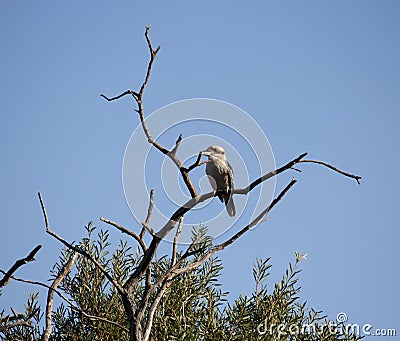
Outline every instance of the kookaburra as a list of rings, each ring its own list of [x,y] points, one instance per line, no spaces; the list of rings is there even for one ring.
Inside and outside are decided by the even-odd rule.
[[[234,203],[233,198],[232,191],[234,187],[234,176],[232,168],[228,162],[226,158],[224,149],[219,146],[209,146],[207,150],[200,152],[204,155],[208,156],[208,162],[206,166],[206,173],[209,178],[212,188],[217,191],[217,195],[221,202],[224,202],[228,213],[231,217],[235,216],[236,212]]]

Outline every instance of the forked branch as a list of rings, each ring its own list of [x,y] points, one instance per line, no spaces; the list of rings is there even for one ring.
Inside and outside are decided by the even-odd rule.
[[[112,101],[117,100],[127,95],[131,95],[137,104],[136,112],[138,113],[143,131],[149,143],[151,144],[162,153],[170,158],[180,171],[183,180],[192,198],[198,195],[195,187],[189,175],[189,170],[183,166],[183,164],[176,154],[182,140],[182,135],[179,136],[175,144],[174,148],[170,150],[160,144],[151,134],[146,122],[143,105],[143,95],[149,81],[154,61],[160,49],[159,45],[155,50],[149,36],[150,25],[146,27],[145,36],[150,54],[150,59],[147,68],[145,79],[141,86],[139,91],[137,92],[131,90],[127,90],[121,94],[111,98],[103,94],[99,95],[108,101]]]
[[[142,237],[134,232],[119,224],[115,222],[105,218],[104,217],[100,217],[100,220],[110,225],[115,227],[120,231],[134,238],[139,244],[143,252],[145,252],[147,247],[146,246],[144,242]]]
[[[38,195],[45,221],[46,227],[46,232],[66,246],[68,248],[80,254],[92,262],[105,276],[114,286],[118,291],[121,295],[125,294],[125,291],[121,284],[111,276],[107,270],[97,261],[88,253],[84,250],[78,247],[73,245],[65,240],[50,229],[49,222],[45,206],[40,191]]]

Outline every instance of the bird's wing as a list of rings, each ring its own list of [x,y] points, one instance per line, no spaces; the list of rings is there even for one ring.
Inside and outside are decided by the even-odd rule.
[[[234,186],[234,173],[232,168],[228,161],[226,161],[228,167],[227,168],[228,172],[227,173],[227,186],[228,192],[230,195],[231,190],[233,190]]]
[[[222,191],[228,190],[230,178],[228,168],[224,162],[219,161],[215,161],[207,164],[206,169],[206,173],[209,177],[210,182],[213,189],[218,191],[217,195],[222,203],[224,199],[224,194]]]

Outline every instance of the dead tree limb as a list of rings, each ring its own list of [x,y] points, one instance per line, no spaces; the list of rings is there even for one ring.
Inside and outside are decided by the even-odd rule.
[[[40,191],[38,194],[46,226],[46,232],[66,246],[68,248],[80,254],[92,262],[105,276],[114,286],[118,291],[122,295],[126,293],[122,285],[110,275],[108,271],[99,263],[88,253],[84,250],[78,247],[73,245],[65,240],[57,234],[50,229],[49,222],[45,206]]]
[[[110,225],[115,227],[120,231],[134,238],[139,244],[143,252],[145,252],[147,247],[146,246],[144,242],[142,237],[134,232],[119,224],[103,217],[100,217],[100,220]]]
[[[298,162],[305,163],[313,163],[322,165],[329,168],[334,171],[347,177],[354,178],[359,185],[361,184],[360,181],[362,177],[357,175],[352,174],[341,170],[334,166],[326,162],[317,160],[301,160]]]
[[[163,154],[167,156],[172,160],[179,170],[183,180],[191,196],[195,198],[198,194],[196,189],[189,175],[189,171],[183,164],[176,154],[178,148],[182,140],[182,135],[179,136],[173,149],[169,150],[160,144],[151,134],[146,122],[143,106],[143,96],[145,89],[148,84],[155,59],[160,50],[160,46],[154,49],[149,36],[150,26],[146,26],[145,35],[150,54],[150,58],[147,69],[145,79],[140,88],[139,93],[131,90],[127,90],[119,95],[111,98],[103,94],[99,95],[108,101],[112,101],[117,100],[127,95],[131,95],[137,104],[137,109],[135,110],[139,115],[142,128],[149,143],[151,144]]]
[[[198,156],[195,162],[187,168],[184,169],[186,170],[184,171],[189,172],[195,168],[200,166],[202,165],[210,162],[210,160],[202,161],[201,162],[202,152],[199,152]]]
[[[179,237],[181,233],[184,219],[184,215],[180,220],[174,237],[172,250],[171,261],[171,266],[173,266],[175,264],[177,255],[177,249]]]
[[[8,284],[9,281],[12,276],[18,269],[19,268],[27,263],[35,260],[35,256],[42,246],[43,245],[37,245],[26,257],[21,259],[17,260],[11,268],[5,273],[3,277],[0,281],[0,288]]]
[[[45,327],[44,331],[42,335],[42,341],[48,341],[50,337],[52,330],[52,319],[54,295],[55,291],[59,285],[65,277],[70,271],[78,256],[76,251],[70,258],[66,264],[61,268],[59,273],[51,285],[48,291],[46,307],[46,312]]]
[[[146,224],[149,225],[153,210],[154,202],[154,188],[152,188],[150,192],[149,204],[148,206],[147,215],[145,221]],[[144,225],[140,233],[140,237],[143,238],[146,231],[146,229]]]

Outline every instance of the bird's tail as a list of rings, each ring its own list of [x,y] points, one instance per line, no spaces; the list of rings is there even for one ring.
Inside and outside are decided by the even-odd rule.
[[[232,195],[225,195],[224,198],[226,209],[228,213],[229,216],[233,217],[236,215],[236,211],[234,202],[233,197]]]

